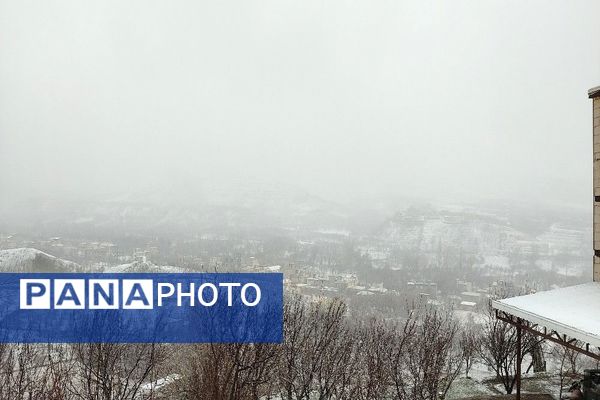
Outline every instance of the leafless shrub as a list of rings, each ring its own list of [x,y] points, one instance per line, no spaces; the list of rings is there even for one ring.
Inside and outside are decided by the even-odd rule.
[[[276,345],[256,343],[258,344],[210,344],[190,346],[186,352],[186,359],[189,364],[183,379],[177,385],[177,390],[184,399],[212,399],[216,400],[237,399],[243,400],[248,399],[256,400],[269,393],[273,390],[274,377],[272,373],[278,353]]]
[[[514,388],[516,382],[517,354],[518,345],[517,334],[517,330],[513,325],[496,318],[495,313],[491,306],[491,300],[488,306],[488,313],[486,322],[483,327],[483,331],[481,335],[481,346],[478,353],[481,358],[495,373],[498,380],[502,383],[507,394],[511,394]],[[535,347],[539,345],[540,340],[528,332],[523,330],[520,351],[523,356],[531,354]]]
[[[72,398],[66,391],[71,365],[69,361],[65,356],[65,345],[58,345],[25,344],[0,344],[0,400],[17,400],[21,399],[36,400],[64,400]]]
[[[450,311],[425,307],[411,312],[402,329],[397,331],[396,346],[392,363],[394,385],[396,398],[401,399],[435,400],[444,397],[453,381],[461,371],[462,361],[461,354],[457,349],[456,340],[459,327],[453,319]]]
[[[397,399],[433,400],[442,399],[461,369],[464,360],[472,360],[473,333],[459,334],[459,329],[449,311],[423,307],[413,310],[402,323],[393,323],[374,318],[364,320],[348,316],[346,304],[337,298],[311,302],[298,297],[291,297],[284,303],[284,342],[280,344],[203,344],[182,346],[147,344],[94,343],[44,346],[22,345],[0,345],[0,399],[101,400],[183,399],[196,400],[254,400],[276,398],[288,400],[366,400],[384,398]],[[166,377],[172,377],[167,388],[164,384]]]
[[[344,318],[346,311],[346,305],[338,299],[306,305],[297,297],[289,300],[285,311],[284,326],[285,340],[283,344],[279,371],[281,396],[285,399],[290,400],[294,399],[301,400],[310,399],[312,392],[316,393],[319,399],[330,399],[335,395],[346,375],[345,366],[352,361],[352,351],[348,351],[353,341],[352,337]]]
[[[377,319],[370,319],[366,324],[357,328],[357,340],[354,341],[355,347],[356,359],[359,361],[356,366],[350,370],[355,382],[348,386],[355,389],[346,399],[360,399],[364,400],[382,398],[389,392],[390,385],[391,369],[388,363],[389,361],[390,348],[394,336],[392,327]]]
[[[473,365],[480,350],[481,344],[481,339],[479,333],[471,326],[463,326],[460,334],[459,343],[462,359],[464,364],[464,368],[465,376],[469,378],[469,373]]]
[[[74,375],[69,383],[69,391],[76,399],[95,400],[112,400],[145,399],[152,398],[153,394],[150,380],[152,373],[164,360],[166,356],[164,347],[153,343],[143,344],[86,343],[73,345],[72,350],[75,364]],[[149,384],[149,390],[145,390],[144,384]]]
[[[559,398],[563,399],[563,389],[572,381],[574,381],[580,378],[581,370],[581,366],[580,359],[581,353],[563,346],[554,345],[552,349],[552,354],[558,362],[558,373],[560,385],[559,392]]]

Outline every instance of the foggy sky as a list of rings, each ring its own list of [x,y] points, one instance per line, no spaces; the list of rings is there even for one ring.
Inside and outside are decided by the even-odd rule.
[[[356,197],[400,195],[459,199],[504,198],[529,201],[550,200],[589,207],[592,193],[592,108],[586,90],[600,84],[600,2],[596,1],[301,1],[1,1],[0,6],[0,197],[9,198],[56,196],[65,198],[123,192],[142,187],[165,188],[258,182],[291,184],[328,199],[340,201]]]

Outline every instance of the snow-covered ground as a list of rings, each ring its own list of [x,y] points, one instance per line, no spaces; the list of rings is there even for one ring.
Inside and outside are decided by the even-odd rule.
[[[544,343],[544,356],[546,363],[546,372],[534,373],[532,371],[526,372],[531,361],[530,357],[525,357],[523,364],[523,374],[522,389],[523,393],[535,393],[548,394],[559,400],[561,386],[559,370],[561,365],[560,352],[554,351],[561,347],[552,343]],[[456,400],[487,395],[499,395],[506,394],[503,385],[495,379],[495,373],[482,362],[478,360],[473,366],[467,379],[463,374],[453,382],[448,394],[445,400]],[[584,369],[591,369],[598,368],[598,364],[593,359],[580,355],[577,360],[577,369],[581,374]],[[574,378],[567,378],[563,383],[563,396]],[[568,370],[568,366],[564,366],[564,370]]]
[[[81,266],[76,263],[58,258],[33,248],[15,248],[17,249],[0,250],[0,272],[74,272],[81,271]]]
[[[109,273],[180,273],[187,271],[183,268],[172,266],[159,266],[152,263],[148,261],[135,261],[135,262],[113,266],[107,267],[104,272]]]
[[[164,388],[173,383],[181,378],[181,375],[177,374],[170,374],[163,378],[158,378],[155,382],[151,382],[143,384],[140,388],[140,398],[149,393],[153,391],[159,391]]]

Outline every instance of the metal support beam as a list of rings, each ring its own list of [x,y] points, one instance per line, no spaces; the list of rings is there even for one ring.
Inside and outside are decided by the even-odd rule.
[[[546,328],[540,328],[539,326],[531,327],[528,322],[496,309],[496,318],[528,332],[532,333],[534,335],[555,343],[585,355],[598,361],[600,361],[600,352],[596,352],[591,349],[589,344],[585,343],[581,346],[577,346],[577,342],[567,338],[566,335],[562,335],[554,331],[548,332]]]
[[[522,374],[521,367],[523,355],[522,352],[522,334],[524,330],[534,335],[558,344],[565,347],[585,355],[600,362],[600,352],[591,352],[589,343],[581,344],[584,346],[577,346],[577,340],[568,338],[566,335],[553,331],[547,332],[546,328],[528,322],[500,310],[496,310],[496,318],[509,324],[515,326],[517,333],[517,337],[516,374],[515,378],[516,388],[516,400],[521,400],[521,386]]]
[[[516,370],[516,400],[521,400],[521,379],[522,349],[522,321],[518,318],[518,325],[516,326],[517,332],[517,358],[516,363],[517,361]]]

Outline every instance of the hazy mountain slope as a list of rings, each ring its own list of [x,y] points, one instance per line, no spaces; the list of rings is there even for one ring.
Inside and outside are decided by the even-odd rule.
[[[133,261],[135,262],[109,267],[103,272],[110,273],[180,273],[187,271],[183,268],[171,266],[159,266],[152,263],[148,261]]]
[[[0,250],[0,272],[77,272],[82,270],[81,266],[76,263],[58,258],[33,248],[15,248],[17,249]]]

